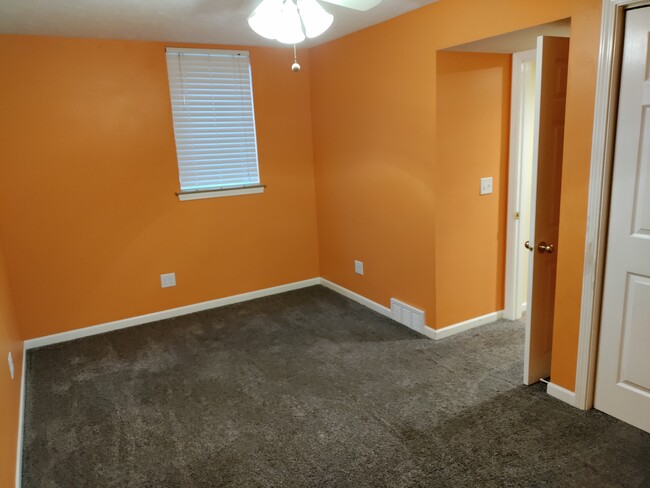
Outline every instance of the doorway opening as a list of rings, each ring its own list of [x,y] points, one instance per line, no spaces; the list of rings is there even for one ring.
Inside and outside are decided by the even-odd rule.
[[[505,129],[508,145],[501,147],[501,158],[505,152],[505,168],[501,166],[501,180],[494,185],[504,215],[496,232],[496,253],[492,254],[492,236],[481,227],[481,235],[472,240],[481,242],[482,260],[489,260],[501,273],[497,272],[496,294],[501,293],[503,317],[512,320],[526,319],[526,342],[524,356],[524,384],[530,384],[550,378],[555,295],[555,274],[557,263],[557,237],[559,230],[559,205],[561,185],[564,121],[570,28],[570,18],[503,35],[445,49],[452,53],[472,53],[476,56],[498,54],[511,56],[512,76],[510,86],[509,111],[503,115],[509,126]],[[445,159],[454,158],[457,165],[463,164],[461,157],[467,146],[483,144],[484,132],[479,139],[465,141],[449,151],[450,144],[443,140],[441,146],[446,148]],[[459,213],[455,218],[459,226],[472,224]],[[486,199],[473,206],[480,212],[490,203]],[[497,157],[487,143],[484,158]],[[462,178],[474,177],[471,165]],[[439,54],[439,59],[450,65],[450,59]],[[468,302],[476,301],[475,296],[464,295]],[[480,267],[473,261],[477,278]],[[480,73],[476,75],[485,77],[485,65]],[[477,109],[476,118],[484,117]],[[446,121],[439,116],[439,123]],[[468,273],[464,273],[468,284]],[[468,125],[468,139],[471,135]],[[447,102],[439,100],[439,105]]]
[[[504,302],[504,318],[511,320],[520,320],[527,309],[528,290],[531,285],[529,281],[532,277],[529,271],[529,250],[519,244],[531,241],[531,198],[533,178],[534,135],[536,89],[536,63],[537,49],[513,53],[512,69],[511,123],[508,198],[508,230],[506,260],[506,278]]]

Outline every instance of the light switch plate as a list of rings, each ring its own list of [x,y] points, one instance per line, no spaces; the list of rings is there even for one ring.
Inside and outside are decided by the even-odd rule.
[[[355,269],[355,273],[360,275],[364,275],[364,267],[363,262],[356,260],[354,261]]]
[[[164,274],[160,275],[161,283],[161,287],[164,288],[176,286],[176,284],[175,273],[170,273],[168,274]]]
[[[491,177],[487,177],[485,178],[481,178],[480,183],[480,195],[485,195],[494,193],[493,192],[493,178]]]

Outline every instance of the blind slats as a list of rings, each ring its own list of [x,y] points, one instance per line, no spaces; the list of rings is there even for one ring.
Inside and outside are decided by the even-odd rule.
[[[235,52],[211,52],[206,50],[180,51],[169,49],[166,55],[177,152],[180,184],[182,191],[200,190],[260,184],[259,174],[251,76],[249,59],[246,54]]]
[[[199,184],[203,181],[219,179],[234,179],[241,178],[239,172],[233,171],[222,171],[218,173],[207,174],[198,172],[188,173],[185,176],[189,182],[195,185]],[[254,184],[252,183],[247,181],[247,184]]]
[[[217,115],[214,113],[196,110],[188,112],[182,112],[178,114],[179,120],[183,123],[190,123],[195,120],[198,122],[208,122],[212,120],[218,121],[222,119],[227,120],[234,120],[241,121],[243,126],[247,126],[246,121],[244,118],[248,113],[251,117],[253,112],[249,111],[241,110],[237,112],[229,108],[222,110],[221,115]]]
[[[192,160],[197,163],[204,159],[211,159],[218,160],[222,158],[225,159],[238,158],[255,159],[255,151],[240,151],[236,148],[232,148],[228,151],[220,152],[218,156],[214,156],[215,150],[208,148],[202,149],[199,148],[191,150],[186,150],[179,154],[179,158],[189,162],[194,162]]]
[[[247,132],[241,128],[231,124],[226,123],[219,125],[219,130],[218,132],[211,127],[204,129],[197,127],[192,127],[185,129],[180,129],[176,137],[179,139],[188,138],[194,138],[200,142],[206,140],[221,140],[232,139],[237,140],[249,138],[254,138],[254,132]],[[224,138],[223,133],[227,131],[229,135]]]
[[[215,164],[237,161],[248,162],[251,164],[254,162],[254,155],[247,155],[231,154],[229,155],[225,155],[218,158],[208,155],[200,155],[182,156],[178,159],[182,170],[183,169],[188,166],[205,166],[205,163],[211,162]]]
[[[200,165],[192,166],[194,165],[184,165],[182,170],[191,173],[204,171],[223,172],[231,172],[238,169],[242,164],[241,162],[235,162],[232,164],[219,164],[217,163],[213,165],[208,162]],[[251,161],[247,164],[254,165],[254,162]]]
[[[176,98],[183,98],[184,103],[190,101],[196,96],[203,95],[227,97],[228,96],[241,99],[242,103],[250,96],[250,91],[246,92],[235,88],[212,86],[208,83],[196,84],[186,86],[180,91],[176,90],[170,93]]]

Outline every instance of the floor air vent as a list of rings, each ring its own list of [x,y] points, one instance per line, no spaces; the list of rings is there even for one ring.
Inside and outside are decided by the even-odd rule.
[[[392,319],[408,327],[417,331],[422,331],[425,326],[425,312],[393,298],[391,298],[391,315]]]

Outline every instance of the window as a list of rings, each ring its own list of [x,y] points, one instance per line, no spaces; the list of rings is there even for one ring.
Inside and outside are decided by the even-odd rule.
[[[178,196],[182,200],[247,193],[258,193],[263,191],[259,176],[251,74],[248,52],[194,49],[166,48],[166,54],[178,163],[180,190]]]

